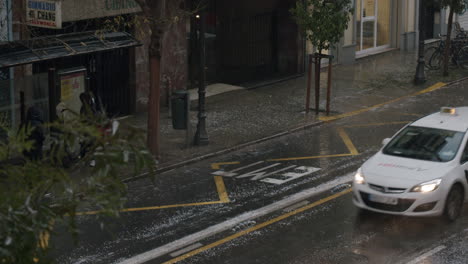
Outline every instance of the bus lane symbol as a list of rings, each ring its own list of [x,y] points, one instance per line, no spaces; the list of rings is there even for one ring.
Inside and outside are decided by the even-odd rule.
[[[320,168],[311,167],[305,166],[291,165],[286,167],[281,167],[282,163],[276,163],[272,164],[250,171],[244,173],[240,173],[240,171],[250,169],[264,163],[264,161],[261,161],[253,163],[240,167],[230,171],[219,170],[212,173],[214,175],[226,177],[245,178],[250,178],[250,180],[257,181],[278,185],[309,175],[320,170]]]

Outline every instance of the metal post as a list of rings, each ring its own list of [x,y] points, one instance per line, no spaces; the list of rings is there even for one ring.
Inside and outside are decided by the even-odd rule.
[[[308,74],[308,78],[306,90],[306,99],[305,112],[307,113],[309,112],[310,104],[310,96],[311,84],[312,66],[313,61],[312,56],[312,54],[309,54]]]
[[[49,68],[48,73],[48,81],[49,101],[49,122],[53,122],[56,118],[56,104],[57,106],[59,99],[58,101],[56,82],[56,69],[54,68]]]
[[[192,130],[190,118],[190,95],[191,94],[187,93],[186,108],[187,119],[186,122],[186,146],[188,149],[191,145],[192,141],[191,134],[192,136]]]
[[[316,114],[319,114],[319,105],[320,99],[319,101],[320,93],[320,74],[321,54],[317,53],[315,55],[315,98]]]
[[[24,91],[20,91],[20,120],[21,124],[24,124],[26,121],[26,117],[25,119],[26,113],[25,107],[26,109],[25,102],[25,95]]]
[[[423,4],[424,0],[420,0],[419,3],[419,37],[418,58],[418,62],[415,75],[414,81],[416,85],[422,84],[426,82],[426,79],[424,71],[425,66],[424,53],[424,43],[425,27],[424,18],[425,14]]]
[[[205,12],[203,9],[200,13],[199,21],[200,25],[199,40],[199,49],[200,53],[199,58],[199,88],[198,115],[198,121],[197,130],[195,136],[195,145],[206,145],[209,143],[208,136],[206,130],[206,123],[205,100],[205,69],[206,65],[205,50],[205,35],[206,29]]]
[[[16,119],[15,88],[14,73],[14,69],[15,68],[12,67],[8,68],[9,74],[9,76],[10,96],[11,114],[11,127],[15,127],[16,125]],[[10,41],[14,41],[13,32],[13,19],[12,2],[11,0],[7,0],[6,3],[7,26],[7,40]]]
[[[190,45],[189,68],[189,77],[190,89],[195,89],[197,86],[196,82],[197,80],[196,68],[195,65],[197,65],[198,58],[197,54],[198,50],[197,43],[199,42],[197,34],[198,27],[197,26],[198,21],[197,20],[196,15],[195,17],[194,15],[190,17],[190,40],[189,45]],[[191,2],[192,5],[191,10],[195,10],[197,8],[193,0]]]
[[[331,86],[332,68],[332,62],[333,56],[331,55],[329,55],[328,76],[327,83],[327,90],[326,107],[326,115],[329,115],[330,109],[331,91]]]

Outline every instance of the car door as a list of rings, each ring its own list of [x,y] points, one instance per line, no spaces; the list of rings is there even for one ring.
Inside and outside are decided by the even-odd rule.
[[[463,150],[460,161],[460,166],[463,171],[464,179],[462,179],[463,184],[464,182],[465,191],[467,191],[468,185],[468,143],[467,141]],[[465,197],[468,197],[468,195],[465,195]]]

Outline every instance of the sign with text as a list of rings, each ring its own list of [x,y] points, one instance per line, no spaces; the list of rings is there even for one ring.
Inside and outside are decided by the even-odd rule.
[[[85,92],[85,88],[86,68],[79,68],[77,69],[66,70],[59,73],[60,87],[60,101],[67,109],[72,111],[76,113],[80,113],[82,103],[79,97],[81,93]]]
[[[226,177],[247,178],[253,181],[258,181],[278,185],[280,185],[314,173],[320,170],[320,168],[305,166],[292,165],[286,166],[280,163],[270,164],[266,166],[264,161],[260,161],[229,171],[220,170],[212,173],[214,175]]]
[[[58,29],[62,27],[62,1],[46,0],[27,0],[26,13],[27,25],[39,27],[48,28]]]
[[[141,9],[137,3],[133,0],[81,0],[77,1],[71,0],[64,0],[62,8],[62,18],[64,22],[74,21],[88,19],[116,16],[126,14],[141,12]]]

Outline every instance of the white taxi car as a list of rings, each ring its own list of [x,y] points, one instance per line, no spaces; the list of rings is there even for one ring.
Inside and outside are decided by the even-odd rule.
[[[353,201],[356,206],[363,209],[384,213],[412,216],[431,216],[444,215],[449,221],[453,221],[460,215],[468,190],[468,131],[468,107],[461,107],[455,108],[443,107],[441,111],[427,116],[405,126],[392,138],[383,140],[384,147],[376,154],[364,163],[355,175],[353,185]]]

